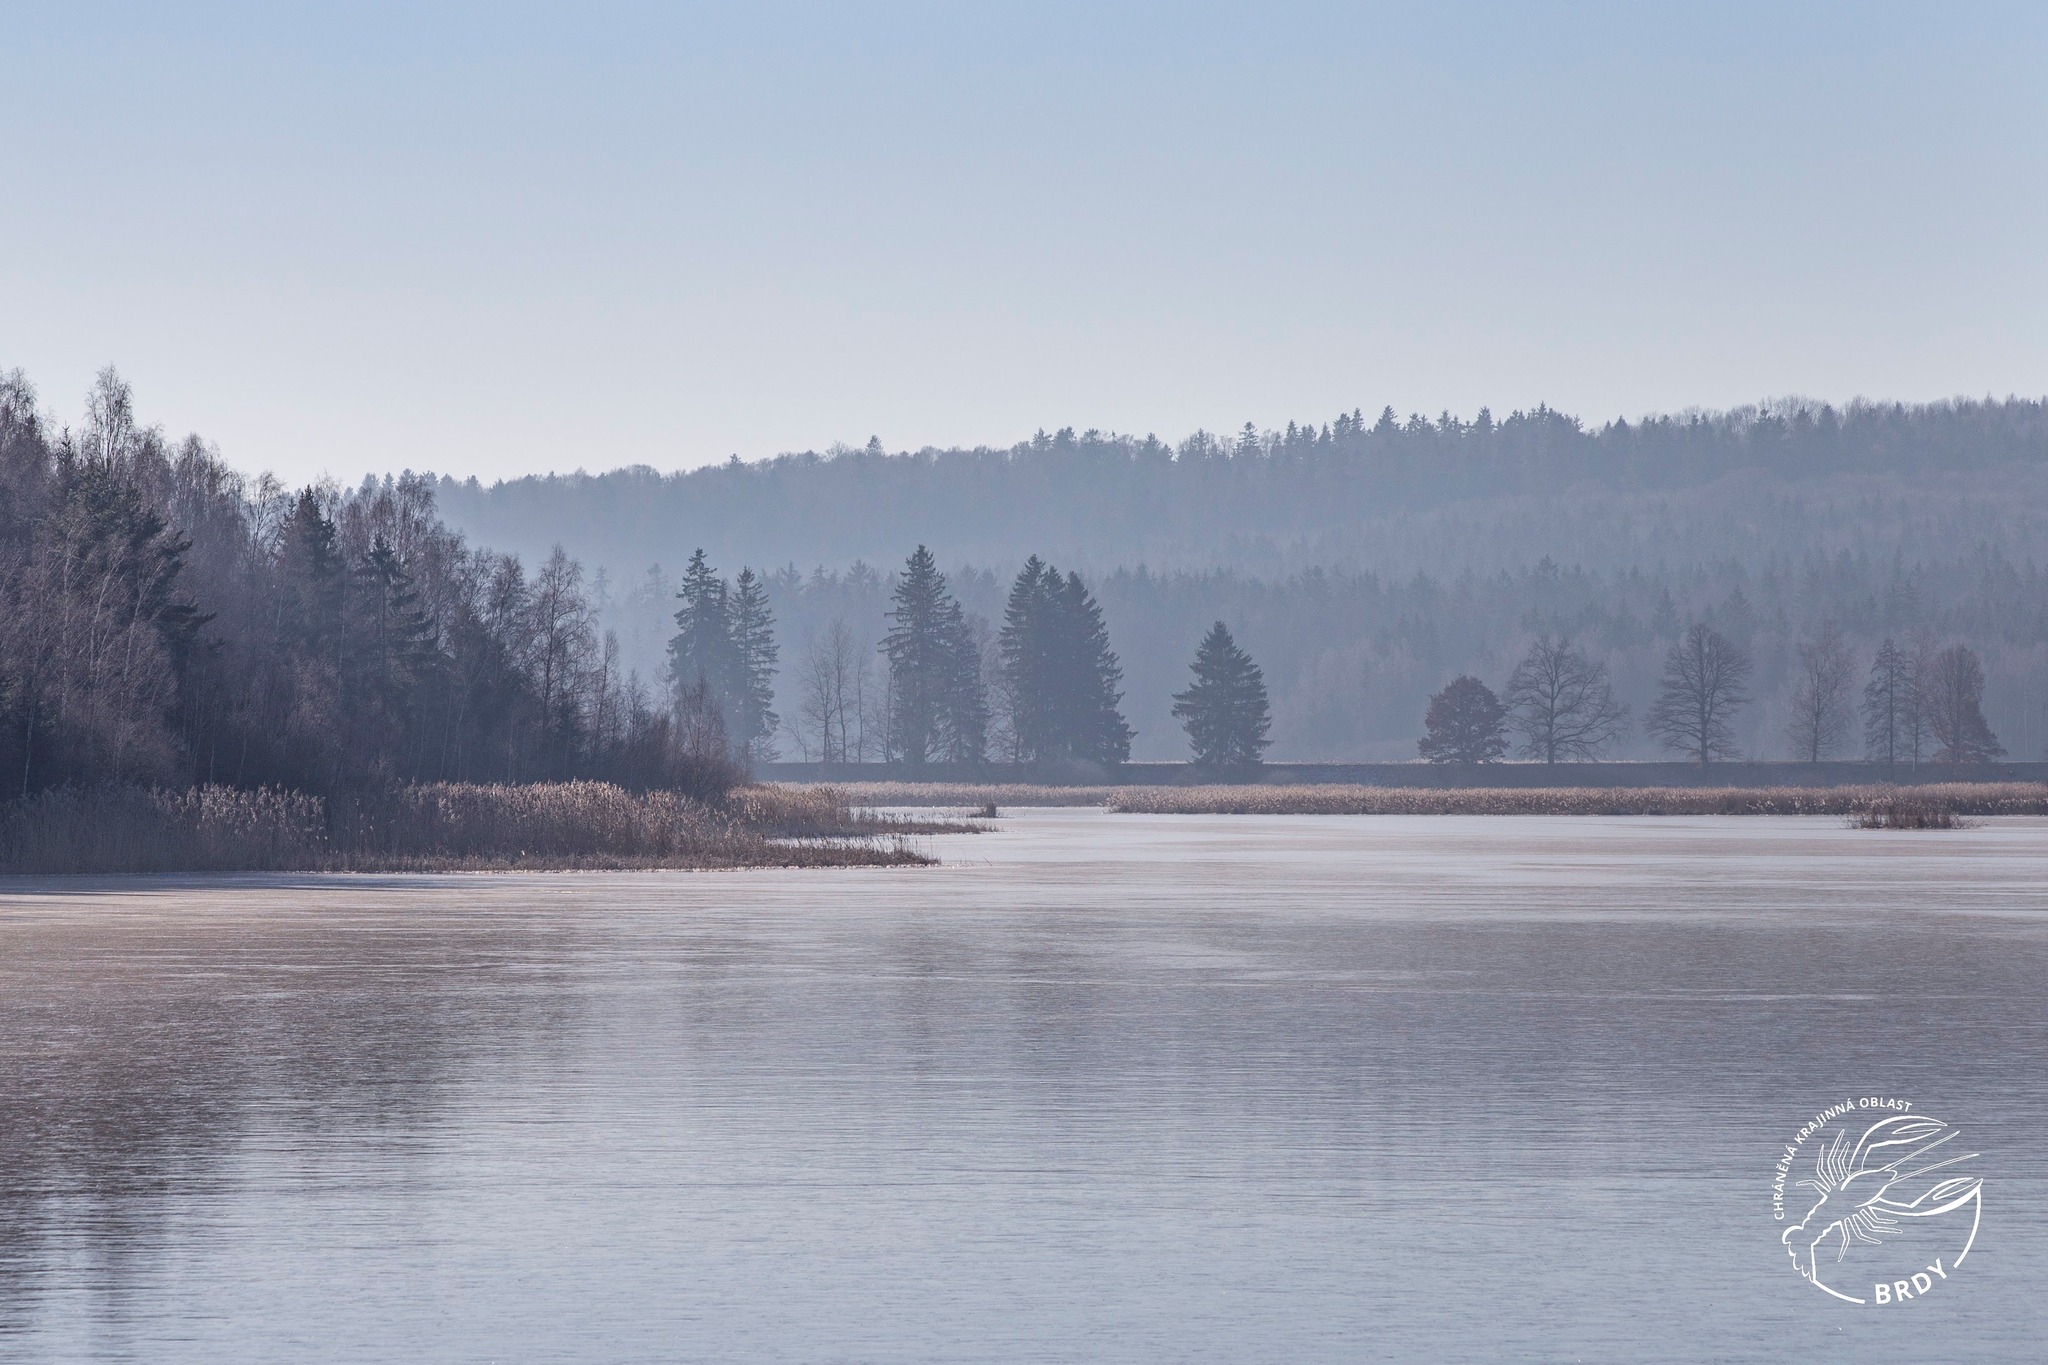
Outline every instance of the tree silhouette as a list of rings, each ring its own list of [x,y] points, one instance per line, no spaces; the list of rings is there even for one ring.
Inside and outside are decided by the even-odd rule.
[[[1552,764],[1565,760],[1592,759],[1618,735],[1627,718],[1628,708],[1614,699],[1605,664],[1593,662],[1562,639],[1538,637],[1509,678],[1504,697],[1513,728],[1523,736],[1522,754]]]
[[[1852,721],[1849,693],[1854,661],[1837,627],[1827,622],[1816,640],[1801,642],[1788,733],[1797,757],[1814,764],[1838,749],[1849,735]]]
[[[1862,709],[1865,726],[1865,747],[1868,758],[1891,765],[1909,755],[1917,759],[1908,737],[1918,706],[1911,655],[1899,648],[1891,637],[1886,637],[1878,648],[1864,689]]]
[[[1425,718],[1426,736],[1417,742],[1419,755],[1431,763],[1463,763],[1476,764],[1496,761],[1507,752],[1506,709],[1495,694],[1477,676],[1459,676],[1431,698]]]
[[[1992,761],[2005,753],[1986,721],[1981,708],[1984,679],[1981,663],[1973,650],[1956,643],[1934,656],[1925,686],[1929,727],[1940,747],[1934,756],[1936,763],[1974,763]]]
[[[1696,622],[1672,648],[1667,658],[1658,696],[1646,720],[1646,731],[1668,748],[1691,755],[1701,765],[1738,755],[1731,718],[1750,699],[1745,685],[1752,666],[1747,655],[1724,636],[1704,624]]]
[[[889,662],[888,739],[890,755],[916,769],[938,759],[971,764],[983,760],[988,711],[982,687],[979,650],[961,606],[953,597],[929,550],[921,544],[910,557],[892,592],[891,628],[881,647]]]
[[[1172,714],[1181,720],[1190,740],[1193,767],[1225,776],[1241,776],[1257,770],[1269,741],[1270,716],[1264,680],[1258,665],[1237,645],[1223,622],[1217,621],[1200,643],[1191,666],[1195,682],[1185,691],[1175,694]]]

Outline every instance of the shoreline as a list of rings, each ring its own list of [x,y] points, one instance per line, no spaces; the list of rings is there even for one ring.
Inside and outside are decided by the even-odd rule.
[[[856,807],[1099,807],[1118,814],[1373,815],[1800,815],[1859,816],[1882,804],[1909,802],[1945,810],[1952,816],[2048,815],[2048,783],[1938,783],[1813,787],[1382,787],[1344,784],[1260,784],[1193,786],[1087,786],[899,782],[833,784],[832,788]]]

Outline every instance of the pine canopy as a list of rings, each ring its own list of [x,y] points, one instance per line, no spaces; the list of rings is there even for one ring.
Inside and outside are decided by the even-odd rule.
[[[1224,623],[1218,620],[1199,645],[1192,666],[1195,682],[1185,691],[1175,694],[1173,712],[1189,735],[1194,766],[1221,774],[1241,773],[1256,769],[1268,744],[1270,721],[1268,701],[1261,671],[1246,651],[1238,647]]]

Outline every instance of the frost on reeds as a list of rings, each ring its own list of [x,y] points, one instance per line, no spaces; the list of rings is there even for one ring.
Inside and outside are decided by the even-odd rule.
[[[0,806],[0,873],[287,871],[898,865],[930,862],[900,838],[923,829],[856,813],[838,793],[815,789],[794,802],[745,787],[717,806],[663,790],[637,794],[603,782],[569,782],[520,785],[425,784],[333,801],[277,790],[244,791],[214,786],[178,791],[119,788],[53,791]]]
[[[1952,815],[2048,814],[2048,786],[2037,784],[1976,784],[1952,783],[1903,788],[1871,785],[1822,788],[1733,787],[1719,788],[1395,788],[1346,785],[1216,786],[1123,788],[1112,793],[1105,805],[1112,812],[1160,814],[1562,815],[1859,815],[1881,801],[1910,801],[1943,807]]]

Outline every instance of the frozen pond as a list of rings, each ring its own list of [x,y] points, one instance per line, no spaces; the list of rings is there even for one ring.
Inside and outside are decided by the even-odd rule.
[[[996,834],[929,841],[949,862],[934,870],[0,882],[0,1358],[11,1360],[1531,1360],[2040,1359],[2048,1309],[2048,822],[2012,819],[1958,832],[1867,833],[1830,819],[1140,817],[1021,809]],[[1961,1126],[1984,1178],[1982,1227],[1967,1264],[1911,1303],[1857,1307],[1824,1296],[1794,1274],[1771,1215],[1772,1167],[1802,1121],[1833,1101],[1898,1095]]]

